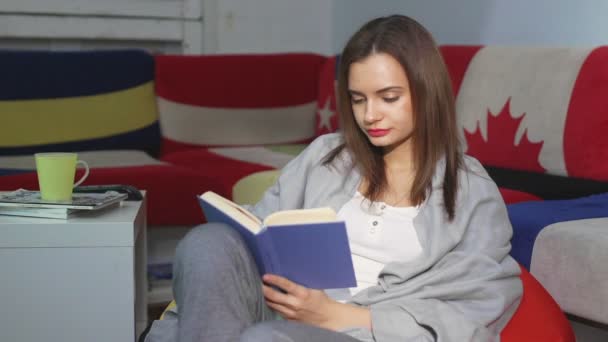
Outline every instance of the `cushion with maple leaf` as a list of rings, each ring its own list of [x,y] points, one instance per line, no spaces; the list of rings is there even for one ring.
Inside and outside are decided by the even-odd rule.
[[[483,46],[475,45],[443,45],[439,47],[452,83],[452,88],[455,96],[457,96],[461,86],[464,76],[471,61],[476,54]]]
[[[337,83],[336,79],[337,75],[337,68],[339,61],[339,56],[333,56],[328,59],[323,66],[319,78],[319,82],[316,115],[315,119],[316,125],[316,136],[337,131],[339,123],[336,100]]]
[[[457,94],[456,103],[459,125],[465,136],[466,152],[480,160],[485,165],[539,173],[604,181],[608,181],[608,136],[605,132],[608,125],[608,64],[608,46],[556,48],[497,46],[484,46],[471,57]]]

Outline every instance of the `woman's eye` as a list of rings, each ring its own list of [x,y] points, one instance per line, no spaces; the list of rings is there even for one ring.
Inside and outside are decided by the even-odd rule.
[[[388,103],[392,103],[397,101],[398,99],[399,101],[399,97],[397,96],[393,97],[384,97],[383,100]]]
[[[352,105],[353,104],[360,104],[364,102],[366,100],[363,98],[353,98],[355,97],[351,98]]]

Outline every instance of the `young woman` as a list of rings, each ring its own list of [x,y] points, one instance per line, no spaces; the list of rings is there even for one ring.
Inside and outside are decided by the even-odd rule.
[[[459,143],[451,83],[441,56],[431,36],[420,24],[405,16],[391,16],[373,20],[365,25],[350,39],[341,55],[338,84],[338,95],[342,133],[321,136],[283,169],[277,182],[251,210],[261,218],[277,210],[332,206],[346,222],[358,287],[342,291],[325,291],[309,289],[278,276],[268,274],[260,281],[257,269],[242,241],[230,228],[217,224],[207,224],[192,230],[177,247],[173,288],[178,309],[175,318],[156,322],[146,340],[196,341],[494,341],[516,308],[522,292],[518,264],[509,256],[511,228],[504,203],[496,186],[476,160],[462,154]]]

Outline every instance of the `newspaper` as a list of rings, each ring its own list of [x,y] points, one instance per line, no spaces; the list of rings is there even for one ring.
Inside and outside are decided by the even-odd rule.
[[[57,208],[87,210],[95,210],[103,208],[126,199],[129,195],[113,191],[108,191],[104,193],[73,193],[71,201],[46,201],[41,198],[39,191],[32,191],[21,189],[14,191],[0,194],[0,207],[18,207],[41,208]]]

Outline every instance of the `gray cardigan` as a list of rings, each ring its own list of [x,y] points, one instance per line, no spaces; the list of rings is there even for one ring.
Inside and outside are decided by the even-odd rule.
[[[373,337],[377,342],[401,341],[499,341],[499,334],[517,307],[522,294],[519,266],[509,255],[512,230],[504,202],[495,184],[477,160],[464,156],[465,167],[459,174],[459,187],[456,202],[456,216],[450,223],[442,205],[441,185],[445,168],[444,161],[439,162],[432,181],[432,190],[413,222],[424,252],[412,261],[390,263],[380,272],[378,284],[360,292],[351,300],[354,304],[369,307],[371,311]],[[349,154],[345,150],[330,167],[322,165],[322,158],[343,140],[340,134],[328,134],[318,138],[283,169],[276,184],[267,190],[260,202],[249,209],[262,218],[278,210],[331,206],[337,211],[353,197],[362,178],[352,163]]]

